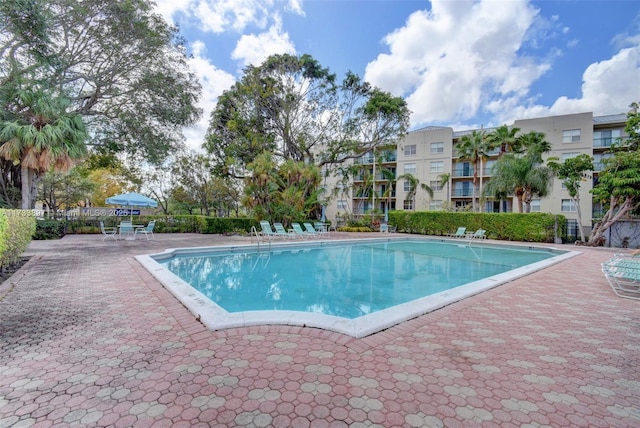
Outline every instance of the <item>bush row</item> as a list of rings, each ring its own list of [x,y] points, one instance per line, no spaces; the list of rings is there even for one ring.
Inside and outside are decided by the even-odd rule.
[[[36,229],[36,219],[32,216],[23,216],[23,210],[14,210],[0,209],[0,269],[4,269],[20,260],[22,255],[31,241]]]
[[[158,215],[154,216],[140,216],[133,219],[134,224],[146,225],[150,220],[157,220],[153,233],[192,233],[211,234],[250,233],[252,227],[259,228],[259,223],[253,219],[245,218],[222,218],[197,215],[179,215],[173,216]],[[108,227],[115,227],[122,221],[128,219],[123,217],[110,217],[98,218],[82,217],[77,219],[57,220],[37,220],[37,231],[34,239],[58,239],[67,234],[93,234],[100,233],[100,220]]]
[[[565,216],[543,213],[482,213],[429,211],[421,212],[391,211],[389,215],[389,224],[397,226],[398,231],[432,235],[445,235],[453,233],[460,227],[465,226],[469,232],[479,229],[486,229],[488,238],[494,239],[533,242],[540,242],[553,243],[556,237],[564,236],[566,224]]]

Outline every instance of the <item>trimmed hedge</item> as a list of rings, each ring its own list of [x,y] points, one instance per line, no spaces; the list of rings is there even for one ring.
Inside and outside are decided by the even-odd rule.
[[[200,215],[179,215],[173,216],[157,215],[155,216],[138,216],[133,219],[134,224],[146,225],[150,220],[157,220],[153,233],[190,233],[213,234],[250,233],[252,226],[259,230],[259,224],[256,220],[247,218],[230,218],[208,217]],[[103,221],[106,227],[116,227],[126,217],[106,217],[100,218],[82,217],[77,219],[59,220],[38,220],[35,239],[58,239],[67,234],[101,234],[99,222]]]
[[[564,230],[566,226],[566,220],[564,216],[544,213],[486,213],[427,211],[423,212],[393,211],[389,214],[389,223],[396,226],[399,231],[422,234],[435,235],[447,235],[455,232],[458,227],[465,226],[469,232],[479,229],[485,229],[488,237],[493,239],[532,242],[540,242],[553,243],[556,237],[564,236]]]
[[[33,215],[29,215],[30,211],[26,210],[12,210],[0,209],[0,269],[3,269],[19,261],[28,245],[31,241],[36,229],[36,220]]]

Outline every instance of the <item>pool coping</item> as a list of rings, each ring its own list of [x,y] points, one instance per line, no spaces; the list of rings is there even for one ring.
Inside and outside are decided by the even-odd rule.
[[[362,338],[496,287],[574,257],[582,253],[539,244],[519,243],[483,242],[446,238],[418,237],[402,237],[336,240],[287,241],[251,244],[197,247],[170,248],[160,253],[135,256],[136,260],[210,330],[215,330],[271,324],[314,327],[344,334],[357,338]],[[167,258],[183,253],[244,251],[268,245],[269,250],[316,246],[341,245],[349,243],[405,241],[408,240],[428,240],[438,242],[457,243],[461,245],[480,245],[494,247],[523,247],[562,252],[553,257],[444,291],[385,309],[353,319],[315,313],[285,310],[251,311],[230,313],[158,263],[155,258]]]

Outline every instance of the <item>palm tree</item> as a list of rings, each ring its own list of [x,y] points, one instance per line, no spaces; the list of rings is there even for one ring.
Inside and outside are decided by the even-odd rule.
[[[447,205],[449,204],[450,200],[450,184],[451,174],[449,173],[444,173],[439,176],[440,181],[439,182],[440,186],[446,186],[446,197]]]
[[[506,125],[502,125],[494,130],[486,136],[487,141],[490,151],[496,148],[500,148],[498,156],[511,152],[518,152],[520,149],[520,142],[516,136],[516,135],[520,130],[520,128],[513,127],[511,128]]]
[[[505,153],[521,152],[521,142],[516,135],[520,130],[520,128],[512,127],[511,128],[506,125],[502,125],[491,132],[486,137],[489,150],[493,150],[499,148],[498,158],[502,157]],[[500,213],[503,209],[503,202],[509,195],[505,188],[504,183],[497,179],[496,183],[493,183],[495,176],[489,183],[487,188],[483,192],[484,195],[491,195],[494,199],[499,201]]]
[[[473,165],[473,179],[472,202],[474,211],[478,211],[477,206],[476,189],[478,181],[478,173],[482,160],[488,158],[489,147],[483,133],[475,130],[470,134],[464,135],[456,147],[458,155],[460,159],[470,161]]]
[[[550,145],[545,139],[543,133],[532,132],[517,137],[524,150],[523,154],[508,153],[501,157],[494,166],[493,177],[488,188],[494,197],[503,197],[508,194],[514,194],[518,201],[519,212],[530,212],[530,204],[534,196],[542,197],[547,195],[553,173],[549,167],[543,165],[542,154],[550,150]]]
[[[431,198],[433,198],[433,189],[428,185],[424,183],[420,183],[419,179],[410,173],[406,173],[396,178],[399,180],[406,180],[409,184],[409,192],[407,196],[407,200],[412,200],[413,209],[415,210],[416,206],[416,198],[417,188],[420,187],[428,193]]]
[[[66,112],[71,103],[66,98],[53,96],[37,88],[22,89],[18,88],[8,97],[11,101],[7,105],[0,121],[0,156],[20,164],[21,170],[22,209],[32,209],[35,202],[35,191],[38,177],[51,169],[58,171],[68,171],[76,160],[86,153],[85,141],[88,135],[81,117],[77,114]]]

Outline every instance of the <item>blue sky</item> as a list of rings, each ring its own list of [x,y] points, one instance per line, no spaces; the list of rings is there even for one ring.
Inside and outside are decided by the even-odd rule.
[[[219,95],[241,76],[243,67],[249,64],[259,65],[268,55],[278,53],[309,54],[341,78],[349,69],[376,86],[406,99],[412,112],[411,128],[433,125],[452,126],[457,130],[511,124],[515,119],[592,111],[597,115],[624,113],[632,101],[640,101],[640,1],[624,1],[434,0],[169,0],[157,0],[158,12],[179,25],[193,55],[191,65],[203,83],[203,120],[185,133],[190,147],[200,146],[212,110]]]

